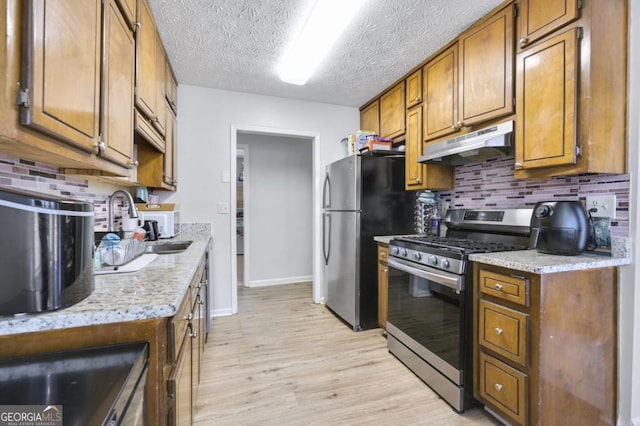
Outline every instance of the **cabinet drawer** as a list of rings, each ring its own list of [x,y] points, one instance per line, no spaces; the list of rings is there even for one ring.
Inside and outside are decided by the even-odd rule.
[[[168,337],[169,337],[168,348],[168,359],[169,363],[175,362],[179,353],[187,328],[191,320],[190,316],[192,312],[192,304],[189,298],[185,297],[185,298],[174,316],[169,322]]]
[[[481,352],[479,356],[479,372],[480,376],[479,385],[479,394],[488,402],[510,416],[520,424],[526,424],[526,387],[527,377],[526,375],[487,355]]]
[[[528,315],[482,300],[479,301],[479,315],[478,340],[479,344],[523,366],[526,366],[527,332],[527,323]]]
[[[529,280],[523,277],[515,277],[484,270],[480,270],[479,275],[479,292],[487,294],[506,300],[525,306],[529,306]]]
[[[381,262],[386,263],[388,259],[388,247],[379,246],[378,249],[378,258],[379,262]]]

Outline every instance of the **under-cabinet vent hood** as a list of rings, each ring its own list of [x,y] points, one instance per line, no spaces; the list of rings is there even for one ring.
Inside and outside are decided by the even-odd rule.
[[[513,121],[508,121],[503,123],[453,138],[433,143],[426,143],[423,155],[416,160],[421,163],[436,164],[458,165],[485,160],[513,153],[512,143]]]

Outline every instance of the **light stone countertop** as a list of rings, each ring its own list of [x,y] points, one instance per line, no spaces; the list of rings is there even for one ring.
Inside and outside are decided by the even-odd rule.
[[[539,253],[535,250],[524,250],[518,251],[470,254],[469,259],[476,262],[522,271],[541,274],[580,270],[627,265],[633,261],[630,257],[614,256],[587,253],[576,256],[571,256],[551,255]]]
[[[190,240],[194,242],[183,252],[174,254],[163,254],[140,271],[135,272],[95,276],[95,290],[90,296],[74,305],[60,310],[45,313],[6,317],[0,317],[0,335],[6,335],[120,322],[173,316],[186,294],[190,282],[196,273],[199,264],[205,252],[210,249],[211,235],[181,233],[176,238],[158,241],[177,241]]]
[[[416,236],[425,235],[423,234],[405,234],[401,235],[390,235],[378,236],[374,236],[374,241],[381,243],[388,244],[394,238],[408,236]]]

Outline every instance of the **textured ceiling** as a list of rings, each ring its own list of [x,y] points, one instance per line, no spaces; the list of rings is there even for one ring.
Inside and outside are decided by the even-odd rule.
[[[298,33],[315,0],[149,0],[159,31],[179,84],[184,84],[358,107],[375,96],[500,3],[503,0],[368,0],[350,26],[337,41],[336,45],[305,86],[295,86],[280,82],[276,71],[283,52],[292,38]]]

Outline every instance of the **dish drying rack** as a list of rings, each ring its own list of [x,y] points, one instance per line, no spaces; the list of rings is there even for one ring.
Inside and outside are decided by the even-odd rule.
[[[146,241],[132,238],[123,238],[116,246],[107,246],[104,242],[100,242],[95,251],[95,269],[102,269],[109,268],[116,270],[121,266],[130,262],[145,253]]]

